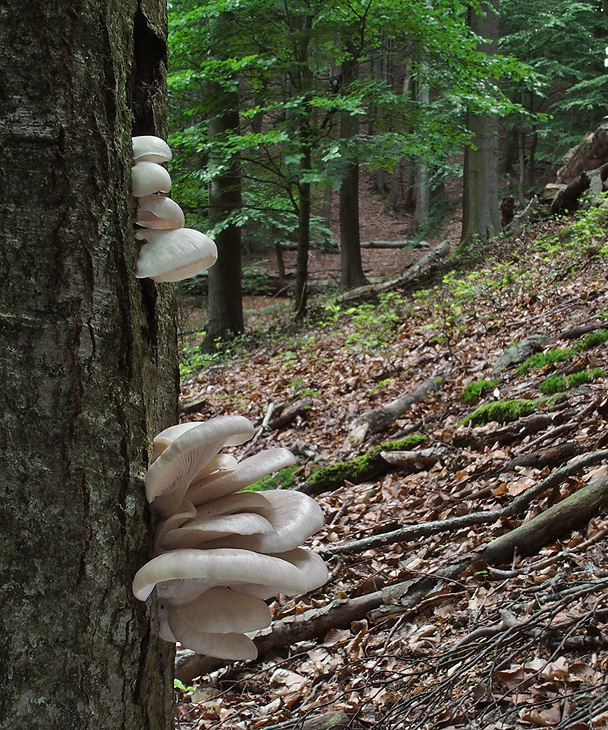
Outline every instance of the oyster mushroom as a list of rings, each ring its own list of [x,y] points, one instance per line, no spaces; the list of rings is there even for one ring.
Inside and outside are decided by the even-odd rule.
[[[143,161],[135,164],[132,168],[132,195],[138,198],[148,196],[155,193],[162,192],[166,193],[170,191],[171,187],[171,180],[168,171],[160,165],[153,162]]]
[[[239,416],[220,416],[187,430],[173,440],[149,468],[145,476],[146,496],[149,502],[158,500],[155,506],[166,518],[180,505],[189,486],[195,475],[205,468],[223,446],[242,444],[253,436],[253,426],[246,418]]]
[[[161,229],[175,229],[183,227],[185,221],[183,212],[179,205],[172,199],[162,195],[154,194],[139,198],[136,216],[136,223],[144,228]]]
[[[133,157],[136,162],[146,161],[156,163],[162,163],[170,161],[172,157],[171,149],[165,141],[158,137],[149,135],[136,136],[132,138],[133,152]]]
[[[150,278],[158,282],[175,282],[194,276],[212,266],[217,259],[217,250],[214,242],[205,235],[193,229],[185,228],[163,230],[143,229],[136,231],[136,238],[147,242],[141,247],[136,266],[135,274],[137,278]]]

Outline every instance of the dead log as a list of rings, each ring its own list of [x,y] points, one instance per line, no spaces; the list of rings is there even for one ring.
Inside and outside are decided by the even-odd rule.
[[[388,428],[394,421],[404,415],[413,405],[422,401],[431,393],[437,391],[443,382],[442,374],[431,377],[422,382],[410,393],[405,394],[385,405],[365,412],[353,422],[350,428],[349,441],[354,446],[360,445],[368,436]]]
[[[450,246],[449,241],[444,241],[408,268],[402,276],[379,284],[374,284],[362,286],[343,293],[341,300],[349,303],[371,299],[382,293],[400,288],[412,283],[416,280],[430,274],[438,266],[439,262],[449,254],[450,250]]]
[[[559,214],[565,211],[572,211],[577,210],[580,206],[580,198],[588,189],[590,192],[590,204],[597,204],[603,191],[603,185],[608,177],[608,162],[597,168],[589,168],[582,172],[565,187],[559,191],[551,203],[550,210],[551,214]]]
[[[608,117],[604,117],[599,127],[593,132],[589,134],[578,144],[567,152],[564,158],[564,163],[557,173],[557,183],[571,184],[583,171],[596,169],[608,160]]]
[[[307,397],[298,401],[291,406],[288,407],[281,410],[279,414],[269,420],[267,425],[270,430],[278,430],[288,425],[299,416],[306,416],[314,404],[311,397]]]
[[[501,470],[503,472],[513,471],[516,467],[531,467],[541,469],[544,467],[562,463],[575,456],[588,450],[588,445],[578,441],[571,441],[569,442],[564,442],[558,445],[538,450],[528,454],[516,457],[507,463]]]
[[[576,339],[586,334],[600,330],[605,329],[607,323],[598,321],[580,325],[575,325],[561,332],[556,339]]]
[[[314,469],[304,484],[298,490],[308,494],[317,494],[340,487],[347,481],[354,483],[360,483],[385,473],[391,468],[382,455],[385,452],[402,450],[422,443],[427,437],[421,434],[412,434],[399,440],[385,442],[371,449],[366,453],[349,460]]]
[[[593,481],[522,525],[494,540],[478,553],[478,559],[487,564],[494,564],[511,561],[514,555],[522,555],[536,552],[540,547],[550,543],[568,532],[573,528],[591,519],[608,499],[608,476]]]
[[[185,401],[180,401],[179,406],[179,412],[188,415],[198,412],[204,408],[207,403],[207,396],[199,396],[192,399]]]

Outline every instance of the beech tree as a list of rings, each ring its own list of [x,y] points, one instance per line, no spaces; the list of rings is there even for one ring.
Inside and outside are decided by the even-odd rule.
[[[463,184],[463,213],[462,242],[469,242],[477,237],[486,240],[498,234],[500,230],[500,222],[498,192],[498,117],[496,113],[477,113],[469,108],[467,112],[467,126],[471,133],[472,145],[465,148]],[[488,53],[494,54],[497,48],[498,36],[498,14],[499,0],[489,0],[485,9],[481,10],[469,9],[469,23],[472,31],[485,40],[484,46]]]
[[[152,526],[142,487],[149,445],[156,432],[176,422],[177,376],[172,287],[134,279],[134,267],[139,246],[134,239],[130,185],[133,134],[165,134],[166,19],[164,0],[127,0],[118,4],[100,0],[61,0],[44,4],[6,0],[2,11],[0,74],[0,179],[5,182],[0,200],[0,402],[3,406],[0,457],[2,542],[0,546],[0,727],[7,730],[94,727],[109,730],[168,730],[172,725],[172,647],[157,638],[154,614],[130,592],[133,574],[150,557]]]

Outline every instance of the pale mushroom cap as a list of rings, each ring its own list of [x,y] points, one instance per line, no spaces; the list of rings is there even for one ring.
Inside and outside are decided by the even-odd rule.
[[[168,193],[171,188],[171,181],[170,176],[167,170],[154,162],[142,161],[144,162],[137,162],[132,168],[132,195],[138,198],[161,192]]]
[[[255,659],[258,653],[255,645],[251,639],[243,634],[237,633],[226,633],[222,634],[201,632],[192,627],[172,610],[169,612],[169,623],[171,630],[179,642],[184,646],[202,655],[215,657],[228,660],[246,660]]]
[[[179,205],[172,199],[162,195],[154,194],[139,198],[136,219],[137,224],[146,228],[159,229],[174,229],[183,227],[185,221],[183,212]]]
[[[265,553],[281,553],[295,549],[322,527],[324,520],[323,512],[315,500],[300,492],[288,490],[270,490],[262,493],[270,505],[267,509],[262,507],[255,511],[272,523],[272,531],[252,535],[236,534],[214,540],[208,547],[227,547],[247,549]]]
[[[157,545],[157,549],[168,550],[180,548],[204,548],[209,541],[231,535],[251,536],[261,534],[269,534],[272,530],[272,524],[265,518],[260,515],[252,513],[239,513],[227,515],[204,516],[191,519],[175,529],[167,531]]]
[[[192,428],[199,426],[200,422],[192,421],[194,422],[179,423],[165,429],[154,437],[152,460],[153,462],[176,438]]]
[[[137,136],[132,138],[133,152],[133,157],[135,161],[147,161],[157,163],[169,162],[172,158],[172,151],[166,142],[162,139],[158,137],[149,135]]]
[[[217,259],[217,249],[215,243],[205,235],[192,229],[183,228],[164,230],[145,229],[136,232],[136,238],[147,241],[141,248],[136,266],[135,274],[137,278],[150,278],[158,282],[168,282],[179,281],[202,272],[214,264]]]
[[[149,503],[162,496],[169,498],[156,505],[164,516],[168,516],[178,508],[190,483],[196,474],[207,465],[220,449],[227,445],[236,445],[246,442],[253,434],[253,426],[246,418],[239,416],[222,416],[197,425],[196,427],[186,430],[174,440],[169,445],[148,469],[145,479],[146,495]]]
[[[246,632],[255,631],[269,626],[271,622],[271,611],[264,601],[245,594],[236,592],[229,588],[219,586],[207,590],[194,601],[170,608],[189,624],[199,631],[213,633]]]
[[[306,584],[306,588],[304,592],[309,592],[323,585],[328,580],[328,569],[322,558],[317,553],[301,548],[282,553],[276,556],[290,563],[300,570],[304,577]]]
[[[218,585],[227,587],[234,584],[255,582],[266,585],[281,585],[283,593],[300,592],[306,588],[307,580],[298,566],[278,557],[257,554],[247,550],[223,549],[200,550],[196,549],[182,549],[164,553],[152,559],[138,570],[134,578],[132,587],[135,597],[140,600],[146,600],[157,584],[171,582],[175,583],[195,581],[199,583],[199,596],[204,590]],[[163,586],[162,596],[171,602],[180,603],[188,602],[171,596],[171,590],[180,586]]]
[[[291,452],[283,448],[275,448],[266,450],[239,462],[235,468],[229,471],[212,475],[201,479],[197,476],[191,484],[187,492],[188,498],[196,507],[205,502],[215,500],[227,495],[238,491],[254,483],[263,477],[288,466],[293,465],[298,462]]]

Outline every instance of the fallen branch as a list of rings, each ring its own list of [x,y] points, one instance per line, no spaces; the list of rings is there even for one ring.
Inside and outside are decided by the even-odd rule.
[[[410,393],[405,394],[383,406],[365,412],[352,423],[349,435],[349,440],[353,446],[358,446],[370,435],[379,431],[384,430],[397,419],[404,415],[413,405],[422,401],[431,393],[439,389],[444,379],[440,374],[431,377],[422,382]]]
[[[543,492],[559,484],[565,479],[587,467],[608,458],[608,449],[603,449],[584,456],[572,463],[565,465],[543,479],[534,486],[519,495],[503,508],[498,510],[477,512],[442,520],[429,521],[421,524],[409,525],[393,531],[334,546],[318,552],[324,558],[340,554],[355,554],[374,548],[407,541],[421,537],[447,532],[479,524],[491,524],[503,518],[516,516],[529,506],[531,501]]]
[[[291,406],[280,411],[278,415],[270,419],[267,424],[270,430],[278,430],[285,427],[299,416],[304,416],[309,412],[313,405],[312,398],[307,397],[298,401]]]
[[[417,279],[430,274],[439,261],[447,256],[450,251],[450,243],[446,240],[433,249],[405,271],[403,275],[397,278],[379,284],[367,285],[353,289],[344,293],[340,299],[344,302],[351,302],[360,301],[372,298],[381,293],[395,290],[413,282]]]

